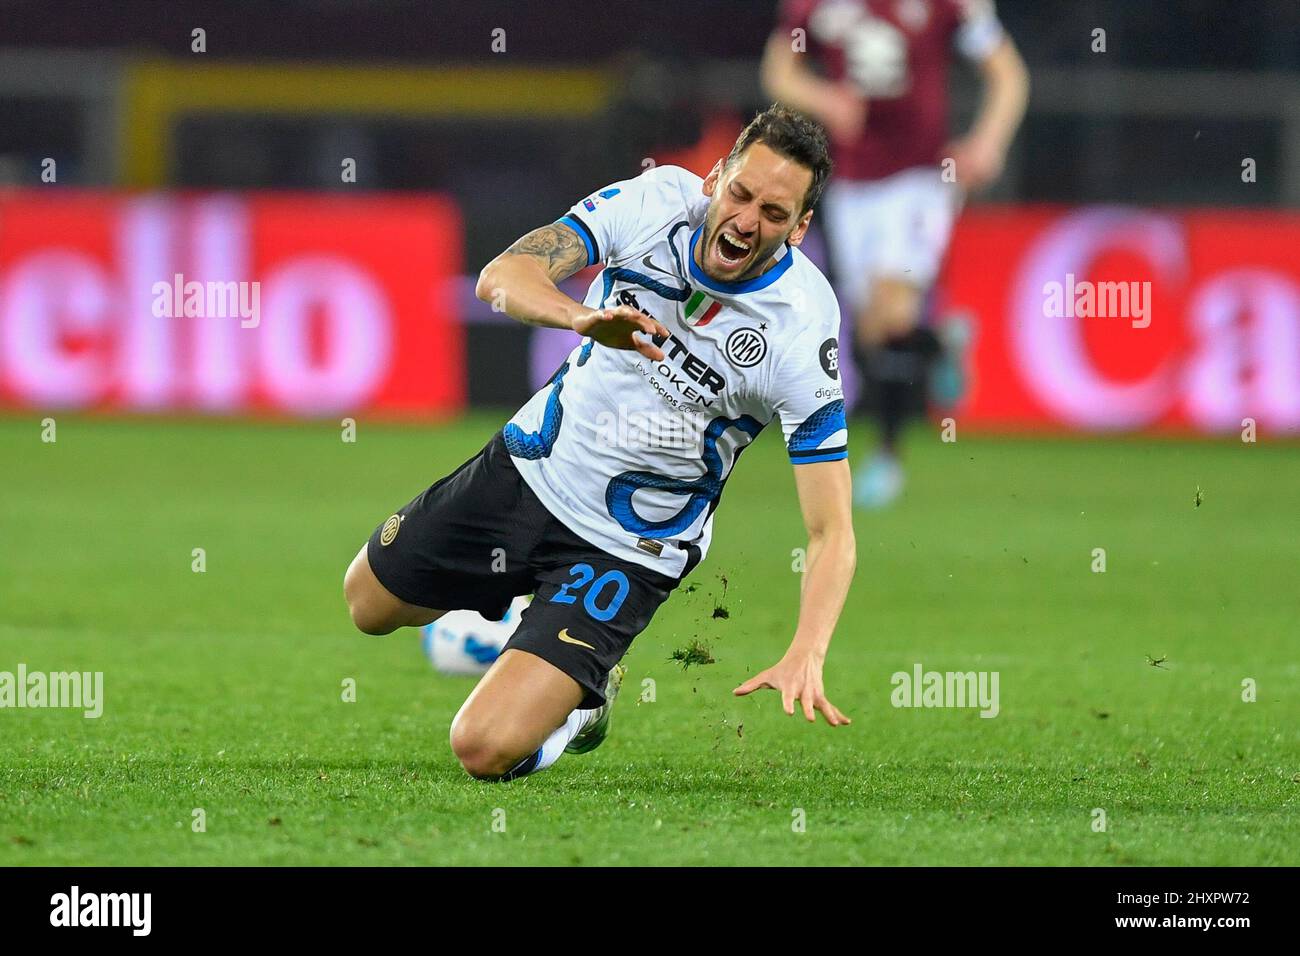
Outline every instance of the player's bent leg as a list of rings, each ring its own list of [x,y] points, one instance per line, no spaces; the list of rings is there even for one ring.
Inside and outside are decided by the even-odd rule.
[[[348,567],[344,579],[344,591],[351,618],[355,626],[364,633],[372,635],[384,635],[404,626],[422,626],[439,618],[445,611],[418,606],[399,599],[384,587],[371,569],[367,552],[368,546],[363,546]]]
[[[587,720],[589,712],[577,710],[587,693],[581,685],[554,665],[526,651],[507,648],[478,683],[451,723],[451,748],[466,771],[478,779],[502,779],[536,770],[544,755],[552,762]],[[551,742],[555,753],[543,755],[544,745],[569,723],[574,725],[568,739]]]
[[[452,724],[452,748],[466,770],[476,777],[508,780],[547,768],[565,752],[580,754],[596,749],[607,736],[611,712],[624,675],[620,660],[676,585],[678,580],[604,554],[554,521],[544,546],[549,555],[536,573],[536,594],[500,657],[472,693]]]

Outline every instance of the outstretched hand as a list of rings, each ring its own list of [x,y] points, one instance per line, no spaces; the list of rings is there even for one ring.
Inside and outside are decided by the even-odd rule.
[[[610,308],[593,310],[577,317],[573,322],[573,330],[583,336],[589,337],[605,347],[636,351],[654,361],[662,361],[665,357],[664,352],[648,339],[638,338],[635,333],[639,332],[649,336],[657,335],[666,338],[669,333],[663,325],[631,306],[617,306]]]
[[[830,726],[848,725],[852,721],[841,713],[825,696],[822,675],[822,662],[813,655],[788,655],[775,665],[759,673],[734,689],[733,695],[743,696],[762,688],[777,690],[781,693],[783,708],[787,715],[794,715],[794,701],[800,701],[804,715],[809,722],[815,721],[815,711],[820,711]]]

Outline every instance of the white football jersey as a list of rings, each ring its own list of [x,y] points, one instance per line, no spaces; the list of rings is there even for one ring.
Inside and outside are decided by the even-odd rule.
[[[838,360],[839,305],[829,283],[799,249],[783,245],[777,262],[757,277],[741,282],[720,282],[705,275],[693,257],[709,203],[700,178],[682,168],[661,166],[602,190],[579,202],[561,221],[583,237],[590,263],[605,263],[584,300],[592,308],[630,305],[657,319],[671,334],[659,344],[666,358],[656,363],[634,351],[610,349],[585,338],[546,385],[506,425],[503,436],[519,472],[547,509],[576,534],[604,551],[673,577],[684,576],[705,556],[711,536],[712,520],[729,473],[742,452],[772,420],[779,417],[789,457],[796,464],[845,459],[847,435]]]

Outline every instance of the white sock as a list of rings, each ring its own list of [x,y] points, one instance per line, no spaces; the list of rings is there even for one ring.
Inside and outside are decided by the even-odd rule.
[[[595,711],[594,709],[575,709],[570,713],[565,722],[550,735],[536,753],[526,758],[507,775],[510,780],[543,770],[557,761],[566,747],[582,729]]]
[[[542,745],[540,757],[537,764],[536,770],[544,769],[556,762],[566,747],[583,728],[595,710],[589,709],[575,709],[568,717],[565,723],[555,730]]]

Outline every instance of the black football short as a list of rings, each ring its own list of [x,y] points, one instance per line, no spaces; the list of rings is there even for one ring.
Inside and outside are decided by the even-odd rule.
[[[515,595],[536,595],[505,648],[524,650],[549,662],[577,681],[587,691],[582,708],[603,704],[607,676],[679,581],[609,554],[577,536],[551,514],[518,474],[499,431],[480,453],[429,488],[381,524],[370,537],[367,550],[370,566],[383,587],[407,603],[440,610],[471,609],[492,620],[502,619]]]

